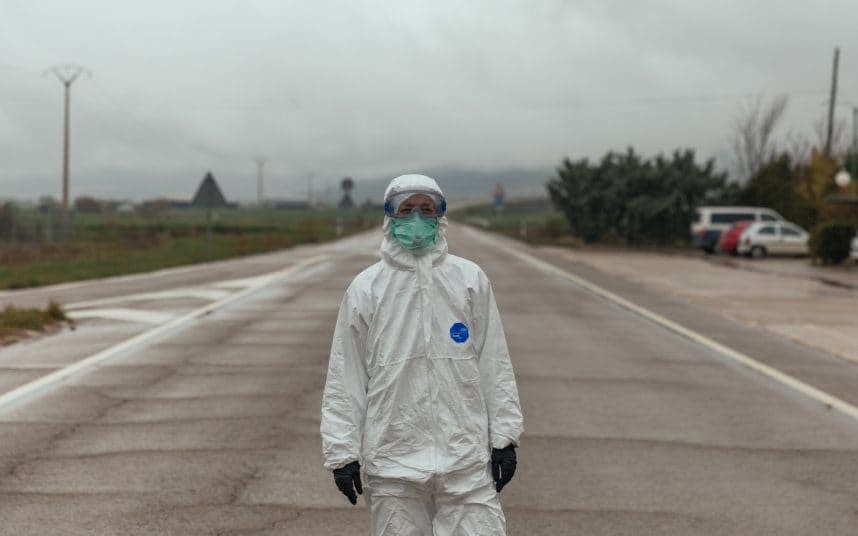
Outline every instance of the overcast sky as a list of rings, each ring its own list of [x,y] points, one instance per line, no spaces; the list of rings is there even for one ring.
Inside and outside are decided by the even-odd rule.
[[[62,85],[43,71],[56,64],[78,63],[92,72],[72,85],[72,194],[114,198],[189,197],[206,170],[212,170],[230,199],[252,200],[256,195],[254,156],[267,155],[266,188],[269,197],[304,197],[311,172],[320,191],[347,174],[359,179],[442,166],[488,170],[507,167],[553,168],[564,157],[598,157],[608,150],[632,146],[647,155],[689,147],[729,168],[731,124],[748,97],[789,93],[790,101],[782,130],[813,138],[813,123],[825,115],[834,46],[842,47],[838,115],[851,130],[851,105],[858,104],[858,1],[716,0],[565,1],[561,0],[311,0],[169,0],[0,0],[0,198],[34,198],[46,193],[59,197],[62,144]]]

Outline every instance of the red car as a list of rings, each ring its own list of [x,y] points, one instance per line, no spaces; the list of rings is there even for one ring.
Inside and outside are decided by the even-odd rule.
[[[737,255],[737,249],[740,236],[744,229],[754,222],[750,220],[741,220],[733,224],[731,228],[721,234],[716,246],[717,250],[733,255]]]

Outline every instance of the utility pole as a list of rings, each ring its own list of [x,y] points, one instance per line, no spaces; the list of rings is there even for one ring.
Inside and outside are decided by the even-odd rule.
[[[208,261],[211,261],[213,252],[213,231],[212,227],[213,221],[214,191],[213,183],[208,185],[207,191],[205,192],[206,212],[206,257]],[[204,178],[204,182],[208,182],[207,180],[210,176],[213,182],[214,178],[209,170]]]
[[[852,158],[858,158],[858,106],[853,106],[852,109]]]
[[[65,232],[68,236],[69,230],[69,158],[70,136],[70,90],[71,86],[81,75],[85,75],[91,78],[91,74],[86,68],[71,64],[54,66],[44,74],[53,73],[64,86],[64,108],[63,141],[62,184],[62,202],[63,218],[65,227]]]
[[[830,158],[831,154],[831,149],[833,132],[834,112],[836,101],[838,69],[840,49],[837,46],[834,51],[834,55],[832,71],[832,79],[829,103],[829,107],[827,131],[825,150],[825,155]]]
[[[314,178],[315,174],[311,171],[307,176],[307,184],[308,206],[312,207],[314,203]]]
[[[267,158],[260,156],[255,159],[257,166],[257,203],[260,208],[263,204],[263,171]]]

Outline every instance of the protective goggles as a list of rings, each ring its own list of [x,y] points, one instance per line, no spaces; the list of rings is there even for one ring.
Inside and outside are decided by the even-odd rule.
[[[445,215],[446,211],[446,201],[444,197],[435,192],[423,190],[412,190],[408,191],[399,191],[389,196],[384,205],[384,211],[386,215],[392,218],[399,218],[411,216],[416,213],[426,217],[441,217]],[[408,199],[415,195],[424,195],[433,200],[434,208],[426,206],[424,203],[417,203],[410,207],[404,207],[404,210],[398,210]]]

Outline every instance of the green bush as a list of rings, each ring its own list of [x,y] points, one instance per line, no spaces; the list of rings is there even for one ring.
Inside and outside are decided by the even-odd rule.
[[[809,240],[809,248],[811,257],[816,260],[819,260],[826,264],[837,264],[848,258],[850,249],[850,243],[856,231],[856,227],[852,225],[828,223],[830,224],[823,224],[814,229]]]
[[[575,161],[566,158],[558,169],[556,176],[547,182],[549,196],[556,209],[566,216],[571,233],[589,243],[595,242],[672,245],[678,242],[687,242],[694,208],[706,202],[725,187],[727,174],[715,172],[714,159],[698,165],[693,150],[676,150],[670,158],[662,155],[647,159],[642,157],[629,148],[626,153],[609,152],[598,162],[592,163],[586,158]]]

